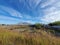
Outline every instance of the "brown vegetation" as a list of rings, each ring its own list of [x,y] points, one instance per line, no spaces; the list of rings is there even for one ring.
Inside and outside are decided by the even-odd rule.
[[[33,32],[29,32],[29,30],[28,30],[24,32],[18,32],[13,30],[9,30],[5,28],[0,27],[0,45],[60,45],[60,38],[58,37],[56,37],[50,33],[45,32],[47,31],[41,30],[35,30],[33,34]]]

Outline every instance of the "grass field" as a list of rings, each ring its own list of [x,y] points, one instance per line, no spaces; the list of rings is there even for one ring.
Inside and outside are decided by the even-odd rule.
[[[60,45],[60,38],[59,37],[55,37],[55,36],[49,33],[49,34],[46,32],[42,30],[36,30],[34,33],[32,32],[27,31],[23,32],[19,32],[12,30],[5,29],[1,27],[0,28],[0,45]]]

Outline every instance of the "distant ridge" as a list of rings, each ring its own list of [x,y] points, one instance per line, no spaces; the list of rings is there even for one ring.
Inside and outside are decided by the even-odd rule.
[[[25,22],[22,22],[18,23],[18,25],[31,25],[31,23]]]

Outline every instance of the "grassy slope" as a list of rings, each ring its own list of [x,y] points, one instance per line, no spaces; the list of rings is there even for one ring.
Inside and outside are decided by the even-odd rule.
[[[60,38],[57,38],[53,36],[49,35],[44,31],[39,30],[39,31],[34,32],[36,33],[23,32],[19,32],[21,33],[16,32],[6,29],[4,29],[0,27],[0,45],[60,45]]]

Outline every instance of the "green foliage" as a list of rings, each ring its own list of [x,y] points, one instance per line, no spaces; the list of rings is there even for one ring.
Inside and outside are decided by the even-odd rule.
[[[49,33],[55,34],[55,30],[50,30],[49,28],[48,32],[51,32]]]
[[[59,26],[60,25],[60,21],[56,21],[49,24],[51,26]]]
[[[3,27],[5,24],[2,24]]]
[[[40,29],[43,25],[39,23],[36,23],[35,26],[37,29]]]

